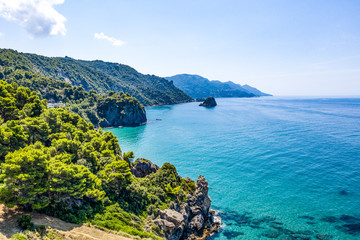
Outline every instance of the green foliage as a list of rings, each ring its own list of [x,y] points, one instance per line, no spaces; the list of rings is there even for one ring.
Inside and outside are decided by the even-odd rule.
[[[130,164],[133,160],[135,157],[134,153],[132,152],[134,151],[130,151],[126,153],[124,151],[122,158],[123,156],[123,160],[124,160]]]
[[[34,223],[30,220],[32,220],[31,216],[27,214],[22,214],[22,216],[21,214],[17,220],[18,225],[21,229],[26,230],[30,230],[34,229]]]
[[[127,212],[120,208],[119,204],[114,204],[107,207],[103,212],[96,215],[92,222],[96,226],[112,230],[125,232],[131,235],[138,236],[142,238],[157,239],[162,239],[151,233],[143,231],[143,223],[141,219],[135,215]]]
[[[178,175],[174,166],[166,162],[155,174],[151,174],[145,177],[146,178],[137,179],[127,186],[124,193],[120,197],[119,202],[123,209],[142,215],[151,214],[158,208],[162,208],[163,209],[170,206],[175,202],[184,202],[187,194],[193,193],[195,189],[195,185],[192,180],[186,181]]]
[[[25,234],[21,233],[16,233],[18,234],[15,234],[11,236],[11,240],[28,240],[27,236]]]
[[[93,125],[84,120],[81,116],[61,108],[47,108],[35,93],[26,88],[0,81],[1,96],[11,99],[11,107],[5,109],[0,118],[0,201],[10,207],[18,205],[30,210],[35,209],[41,212],[58,217],[70,222],[90,222],[99,227],[124,232],[144,238],[157,238],[154,234],[162,234],[158,229],[154,228],[152,233],[144,231],[147,215],[156,213],[157,208],[165,209],[175,202],[183,202],[186,195],[194,191],[194,181],[186,181],[178,175],[174,166],[167,163],[155,173],[140,179],[133,176],[130,169],[130,161],[135,157],[133,152],[122,153],[116,137],[111,132],[103,132],[101,128],[95,130]],[[118,93],[110,92],[107,97],[117,99]],[[22,217],[24,225],[27,229],[26,217]]]
[[[23,87],[19,87],[16,83],[10,85],[3,81],[0,81],[0,117],[5,121],[18,119],[21,117],[34,117],[39,116],[45,107],[45,103],[40,101],[39,97],[37,96],[35,92],[31,92],[30,90]]]
[[[2,173],[0,176],[0,180],[4,182],[0,187],[0,202],[5,202],[8,206],[23,205],[30,205],[35,209],[46,207],[49,203],[49,199],[45,197],[49,187],[46,171],[47,171],[47,162],[51,158],[49,153],[39,142],[36,145],[28,146],[24,148],[8,154],[5,159],[5,163],[1,164]]]
[[[21,69],[18,69],[7,74],[5,73],[7,68],[0,68],[0,72],[6,82],[11,83],[16,90],[16,93],[13,98],[8,98],[7,89],[0,88],[0,97],[1,101],[0,106],[3,110],[1,115],[5,120],[23,118],[27,116],[31,117],[40,115],[46,102],[40,100],[35,93],[35,92],[48,101],[50,106],[57,104],[63,108],[69,110],[78,114],[86,120],[92,123],[96,126],[108,126],[107,119],[107,115],[110,107],[118,109],[122,114],[123,119],[128,113],[128,108],[136,108],[143,109],[144,107],[140,104],[138,100],[132,97],[128,94],[120,93],[114,93],[110,95],[98,94],[93,90],[86,92],[83,87],[74,87],[70,84],[57,79],[42,76],[38,73],[29,72]],[[6,115],[10,112],[14,112],[14,116]],[[27,75],[32,76],[27,79]],[[30,89],[22,87],[26,86]],[[18,109],[15,111],[12,109]],[[19,85],[23,86],[17,87]]]
[[[39,79],[38,75],[55,78],[62,80],[64,93],[67,97],[74,101],[83,98],[83,92],[79,88],[79,92],[64,81],[66,81],[75,86],[82,86],[86,91],[95,90],[100,93],[106,93],[110,91],[126,92],[140,100],[140,102],[146,105],[156,105],[171,104],[190,101],[193,99],[174,86],[172,82],[162,78],[152,75],[144,75],[138,72],[134,69],[125,65],[100,61],[88,61],[76,60],[68,57],[62,58],[54,58],[46,57],[34,54],[26,54],[7,49],[0,49],[0,65],[4,68],[0,73],[5,76],[12,74],[14,81],[20,81],[29,80],[34,78]],[[39,86],[35,86],[46,95],[46,99],[53,99],[58,102],[62,95],[53,89],[53,85],[47,89],[40,90]],[[22,83],[20,84],[31,88],[31,86]],[[35,70],[40,73],[35,74]]]
[[[110,193],[115,193],[113,194],[119,195],[121,191],[122,190],[128,186],[134,179],[133,175],[132,175],[130,170],[129,165],[126,161],[120,160],[118,160],[106,165],[104,169],[105,170],[100,171],[99,174],[103,182],[105,187]]]

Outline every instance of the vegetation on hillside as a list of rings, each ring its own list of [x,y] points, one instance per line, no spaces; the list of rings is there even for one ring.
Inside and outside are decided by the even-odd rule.
[[[15,83],[10,84],[0,80],[0,166],[1,170],[0,179],[0,203],[4,203],[8,206],[20,206],[29,210],[35,210],[58,217],[71,222],[88,222],[100,227],[118,231],[119,230],[138,236],[156,239],[161,232],[156,231],[156,227],[145,229],[147,215],[157,214],[157,209],[164,209],[176,202],[183,202],[187,194],[194,192],[195,184],[192,180],[186,180],[178,176],[175,167],[167,163],[155,173],[149,175],[141,179],[134,177],[130,170],[130,160],[134,154],[128,153],[124,161],[117,139],[112,133],[96,130],[92,124],[87,122],[77,114],[58,108],[49,109],[45,100],[41,100],[36,92]]]
[[[85,91],[83,87],[73,87],[70,83],[49,77],[45,77],[37,73],[29,71],[27,66],[25,65],[21,67],[1,67],[1,64],[8,65],[14,65],[9,61],[17,61],[17,60],[12,54],[8,61],[0,63],[0,79],[4,80],[9,83],[16,83],[19,85],[27,87],[39,95],[41,99],[46,99],[50,104],[54,103],[54,105],[61,106],[66,109],[78,114],[83,118],[97,127],[108,127],[109,125],[107,119],[108,117],[106,111],[108,106],[116,106],[119,112],[124,111],[125,116],[127,114],[125,111],[127,108],[134,109],[139,109],[140,113],[145,115],[145,110],[142,104],[140,104],[138,100],[122,92],[116,93],[111,91],[106,94],[97,94],[96,90]],[[123,125],[131,125],[142,124],[137,122],[131,123],[123,122]]]
[[[68,57],[62,58],[53,58],[32,54],[28,54],[20,53],[16,51],[7,49],[0,49],[0,66],[11,67],[17,69],[21,69],[38,73],[44,76],[55,78],[70,83],[74,86],[82,86],[86,91],[95,90],[99,93],[106,93],[111,91],[128,93],[137,99],[142,103],[146,105],[157,105],[172,104],[191,101],[193,99],[173,85],[171,81],[152,75],[145,75],[138,72],[134,69],[126,65],[115,63],[104,62],[99,60],[91,61],[76,60]]]

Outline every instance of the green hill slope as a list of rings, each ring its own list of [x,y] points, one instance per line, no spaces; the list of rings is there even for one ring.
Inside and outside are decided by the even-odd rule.
[[[32,71],[39,73],[44,76],[56,78],[70,83],[74,86],[81,86],[87,91],[92,89],[100,93],[106,93],[110,91],[122,91],[136,98],[145,105],[158,105],[173,104],[192,101],[192,98],[173,85],[171,81],[152,75],[145,75],[138,72],[134,69],[126,65],[115,63],[105,62],[97,60],[93,61],[76,60],[68,57],[63,58],[59,56],[55,58],[26,53],[20,53],[16,51],[8,49],[0,49],[0,65]]]
[[[0,63],[0,80],[3,80],[15,86],[19,85],[26,87],[40,95],[40,99],[46,99],[51,107],[62,107],[80,115],[89,122],[98,127],[137,126],[146,122],[146,114],[144,106],[136,99],[128,94],[122,92],[116,93],[112,90],[106,94],[98,94],[95,90],[85,91],[83,87],[77,86],[73,86],[69,83],[54,78],[46,77],[38,73],[27,70],[17,68],[2,66]]]

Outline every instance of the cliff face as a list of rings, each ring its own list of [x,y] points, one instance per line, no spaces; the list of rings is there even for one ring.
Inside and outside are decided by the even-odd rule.
[[[147,121],[145,108],[137,101],[126,102],[120,101],[116,99],[106,99],[106,101],[99,103],[97,107],[99,117],[104,119],[99,123],[100,127],[107,127],[128,126],[139,126]]]
[[[208,183],[203,176],[199,176],[196,185],[196,189],[193,195],[189,195],[185,203],[178,204],[174,204],[173,209],[159,210],[159,216],[153,222],[160,227],[164,233],[167,240],[194,239],[205,239],[219,231],[221,223],[221,219],[215,215],[215,211],[210,211],[211,200],[208,194]]]
[[[166,240],[205,240],[220,230],[221,222],[221,218],[217,216],[215,211],[210,209],[211,205],[211,200],[208,194],[209,186],[208,188],[208,183],[203,176],[199,176],[195,186],[195,190],[193,194],[187,196],[186,201],[182,202],[174,203],[171,209],[159,210],[157,217],[153,220],[153,224],[159,226],[164,235]],[[137,177],[143,178],[150,174],[156,173],[159,168],[158,166],[145,159],[138,159],[132,164],[131,171]],[[189,178],[183,179],[187,182],[193,181]]]

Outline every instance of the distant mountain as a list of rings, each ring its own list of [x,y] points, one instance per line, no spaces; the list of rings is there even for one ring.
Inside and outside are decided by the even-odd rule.
[[[258,96],[273,96],[270,94],[264,93],[259,90],[256,88],[250,86],[246,84],[241,86],[243,87],[241,88],[243,88],[249,92],[254,94]]]
[[[192,98],[173,85],[173,83],[163,78],[152,75],[145,75],[138,72],[129,66],[117,63],[106,62],[98,60],[92,61],[77,60],[69,57],[49,57],[26,53],[22,53],[9,49],[0,49],[0,66],[3,66],[37,72],[44,76],[59,79],[67,82],[74,86],[81,86],[87,91],[92,89],[100,93],[106,93],[110,91],[122,91],[136,98],[145,105],[156,105],[173,104],[192,101]]]
[[[262,92],[257,89],[247,85],[242,86],[238,84],[234,83],[230,81],[226,82],[223,82],[216,80],[211,81],[205,78],[198,75],[184,74],[181,74],[165,78],[173,82],[175,86],[179,88],[189,95],[194,98],[205,98],[209,96],[218,97],[250,97],[267,96],[271,95]]]

